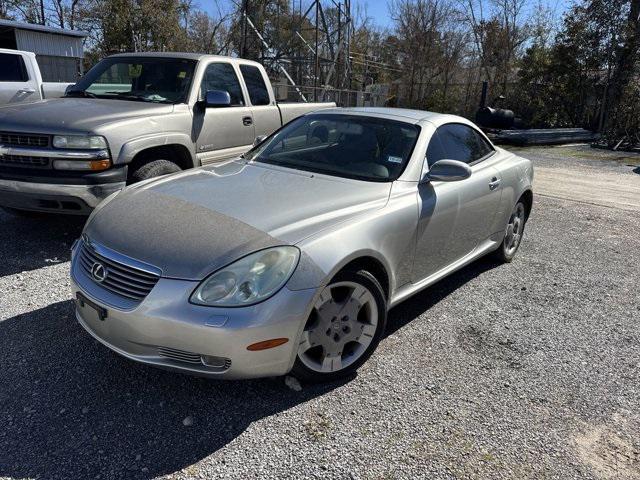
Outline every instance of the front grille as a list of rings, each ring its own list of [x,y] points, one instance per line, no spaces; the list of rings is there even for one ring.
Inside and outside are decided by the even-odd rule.
[[[158,354],[162,357],[181,362],[189,363],[194,364],[198,364],[202,365],[201,358],[200,354],[193,353],[176,349],[165,347],[160,346],[158,349]]]
[[[159,276],[118,262],[99,254],[90,246],[83,241],[80,246],[79,257],[80,264],[86,275],[99,285],[117,295],[130,299],[141,301],[148,295],[158,281]],[[102,282],[97,282],[92,273],[92,269],[95,263],[102,264],[106,270],[106,276]]]
[[[0,132],[0,145],[10,146],[31,147],[47,147],[49,144],[49,137],[45,135],[31,134],[12,132]]]
[[[231,359],[222,357],[204,355],[172,348],[168,347],[158,346],[157,349],[159,356],[173,361],[198,365],[202,365],[213,370],[221,371],[228,370],[231,366]]]
[[[0,155],[0,165],[14,166],[19,167],[26,167],[41,168],[49,166],[49,158],[44,157],[32,156],[10,155]]]

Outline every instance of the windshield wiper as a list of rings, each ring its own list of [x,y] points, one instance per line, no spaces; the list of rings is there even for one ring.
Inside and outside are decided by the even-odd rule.
[[[67,97],[75,97],[75,96],[87,98],[98,98],[95,94],[88,92],[84,90],[68,90],[65,94],[64,96]]]
[[[109,91],[105,94],[110,94],[115,96],[119,98],[136,101],[139,101],[155,103],[172,103],[166,99],[161,100],[159,99],[156,100],[145,97],[141,95],[137,95],[132,93],[112,91]]]

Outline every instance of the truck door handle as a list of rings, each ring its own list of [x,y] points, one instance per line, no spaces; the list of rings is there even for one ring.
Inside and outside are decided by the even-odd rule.
[[[24,87],[26,88],[19,89],[18,92],[25,93],[35,93],[36,90],[34,88],[28,87]]]
[[[243,125],[248,126],[252,125],[253,122],[252,117],[248,116],[244,116],[242,120],[243,121]]]
[[[489,184],[489,186],[490,190],[494,190],[500,186],[501,180],[494,176]]]

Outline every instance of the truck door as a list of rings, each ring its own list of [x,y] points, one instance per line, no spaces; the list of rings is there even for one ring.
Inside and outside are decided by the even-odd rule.
[[[247,89],[254,121],[256,136],[264,135],[268,135],[272,133],[281,126],[280,112],[273,95],[267,87],[268,78],[266,79],[260,69],[254,65],[244,64],[240,64],[240,70]]]
[[[29,71],[22,55],[4,52],[0,54],[0,105],[12,104],[37,101],[41,99],[38,82],[34,75],[29,73]]]
[[[204,99],[206,92],[212,90],[223,90],[229,93],[231,100],[231,106],[222,108],[206,108],[202,105],[196,104],[194,111],[194,130],[196,138],[197,155],[202,164],[220,161],[236,157],[250,149],[255,138],[254,124],[251,108],[248,106],[235,70],[231,64],[226,62],[213,62],[208,65],[204,73],[200,89],[200,98]]]

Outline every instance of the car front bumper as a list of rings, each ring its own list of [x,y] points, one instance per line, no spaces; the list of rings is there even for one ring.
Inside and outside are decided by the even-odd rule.
[[[125,309],[104,300],[110,296],[101,292],[102,288],[90,279],[76,260],[74,251],[71,270],[71,284],[74,297],[79,294],[90,302],[76,301],[76,317],[80,324],[95,338],[114,351],[131,360],[163,368],[215,378],[234,379],[284,375],[291,369],[295,360],[300,335],[311,310],[317,289],[292,291],[285,286],[275,296],[257,305],[239,308],[212,308],[192,304],[187,301],[199,282],[161,278],[148,295],[136,307]],[[246,347],[255,343],[276,338],[288,338],[287,343],[266,350],[250,351]],[[104,309],[107,318],[101,319],[95,306]]]

